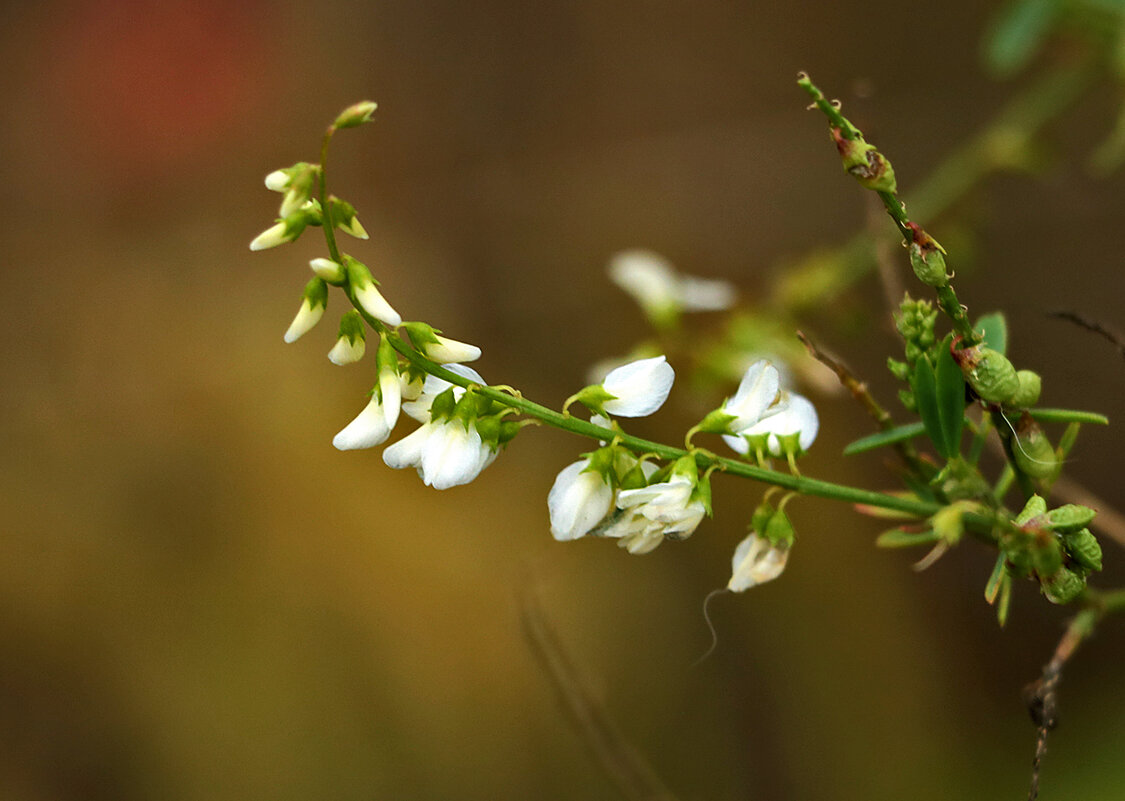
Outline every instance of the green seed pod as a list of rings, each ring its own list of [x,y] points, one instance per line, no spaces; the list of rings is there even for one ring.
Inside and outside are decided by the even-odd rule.
[[[916,243],[911,243],[909,250],[909,256],[911,265],[918,280],[931,287],[937,287],[946,285],[948,281],[944,256],[941,251],[935,248],[924,249]]]
[[[1010,400],[1019,390],[1020,385],[1015,368],[1004,355],[990,348],[982,347],[965,374],[968,382],[979,397],[987,402],[996,403],[1004,403]]]
[[[1057,468],[1057,456],[1049,440],[1039,427],[1032,422],[1028,427],[1021,426],[1021,430],[1013,444],[1014,458],[1017,467],[1031,478],[1042,479],[1053,475]]]
[[[1102,567],[1102,553],[1100,545],[1094,535],[1088,529],[1084,528],[1078,531],[1062,536],[1068,556],[1079,566],[1090,571],[1100,571]]]
[[[1073,600],[1081,594],[1085,588],[1086,584],[1085,580],[1077,574],[1066,568],[1061,568],[1047,581],[1041,582],[1041,589],[1049,601],[1056,604],[1065,604]]]
[[[1059,532],[1067,532],[1085,528],[1096,516],[1096,512],[1088,507],[1074,504],[1066,504],[1046,513],[1046,519],[1049,527]]]
[[[1005,552],[1009,572],[1016,577],[1025,577],[1030,573],[1031,567],[1031,554],[1026,550],[1013,550]]]
[[[1041,390],[1041,380],[1038,374],[1029,370],[1019,370],[1016,375],[1019,382],[1018,390],[1005,404],[1009,406],[1022,409],[1032,407],[1038,402]]]

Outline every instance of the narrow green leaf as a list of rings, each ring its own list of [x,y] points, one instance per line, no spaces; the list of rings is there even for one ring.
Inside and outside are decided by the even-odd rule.
[[[987,602],[992,605],[995,602],[1000,589],[1002,579],[1007,574],[1005,565],[1006,559],[1005,555],[1002,553],[998,555],[996,563],[989,579],[985,587],[984,596]]]
[[[1000,582],[999,597],[999,602],[997,606],[997,616],[998,622],[1001,627],[1005,626],[1008,616],[1010,606],[1012,587],[1012,579],[1010,574],[1005,572]]]
[[[882,548],[900,548],[927,545],[931,545],[942,539],[934,531],[916,532],[907,532],[900,529],[894,529],[885,532],[876,539],[876,546]]]
[[[989,67],[1001,76],[1012,75],[1026,65],[1038,51],[1049,34],[1059,5],[1057,0],[1018,0],[1009,4],[997,20],[986,42],[984,54]]]
[[[918,412],[927,433],[938,452],[943,458],[950,458],[939,409],[934,371],[927,359],[919,358],[916,364],[912,382],[912,387],[918,407]]]
[[[855,440],[844,448],[843,454],[849,456],[865,452],[911,439],[925,433],[925,427],[923,423],[918,422],[902,425]]]
[[[1102,425],[1108,425],[1109,421],[1106,416],[1094,412],[1049,408],[1039,408],[1028,410],[1032,418],[1039,422],[1058,423],[1088,423]]]
[[[1006,348],[1008,336],[1006,320],[1002,312],[992,312],[979,318],[974,326],[974,330],[983,332],[984,337],[983,342],[985,346],[1006,355]]]
[[[938,411],[946,449],[946,455],[951,458],[959,454],[964,422],[965,396],[965,381],[961,370],[953,359],[948,347],[943,346],[938,353],[935,375]]]

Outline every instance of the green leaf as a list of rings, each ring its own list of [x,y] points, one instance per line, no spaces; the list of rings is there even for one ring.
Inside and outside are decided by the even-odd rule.
[[[940,455],[948,459],[950,455],[948,451],[939,408],[934,370],[926,358],[919,358],[916,363],[913,377],[911,382],[921,420],[929,437]]]
[[[1068,423],[1072,422],[1108,425],[1109,421],[1107,417],[1097,413],[1085,411],[1047,408],[1030,409],[1028,411],[1032,418],[1039,422],[1058,423]]]
[[[994,312],[981,316],[974,325],[974,330],[983,332],[983,344],[987,347],[997,351],[1002,354],[1006,354],[1006,348],[1008,337],[1006,320],[1002,312]]]
[[[984,56],[989,67],[1001,76],[1012,75],[1027,65],[1041,47],[1049,34],[1059,5],[1057,0],[1019,0],[1008,5],[996,22],[986,42]]]
[[[844,455],[854,455],[908,440],[925,433],[925,425],[921,422],[902,425],[858,439],[847,445],[843,451]]]
[[[948,348],[943,345],[938,354],[935,374],[938,410],[945,443],[947,456],[951,458],[959,454],[964,423],[965,397],[965,380],[961,370],[954,360]]]
[[[989,605],[995,603],[997,597],[1001,586],[1002,579],[1007,575],[1006,566],[1006,557],[1002,552],[998,557],[991,575],[986,585],[984,596]]]
[[[907,532],[900,529],[895,529],[884,532],[876,540],[876,546],[882,548],[898,548],[931,545],[939,541],[941,537],[933,531],[917,532]]]

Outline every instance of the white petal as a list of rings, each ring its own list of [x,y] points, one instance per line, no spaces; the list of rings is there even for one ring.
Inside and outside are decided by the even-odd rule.
[[[454,398],[459,400],[465,391],[463,387],[458,386],[434,375],[427,375],[421,386],[421,390],[416,399],[404,404],[401,409],[408,415],[421,422],[430,421],[429,412],[434,398],[452,386],[454,390]],[[487,383],[480,374],[472,368],[459,364],[447,364],[445,368],[483,386]]]
[[[749,444],[745,438],[740,435],[727,435],[723,434],[722,438],[731,449],[740,454],[746,454],[749,449]]]
[[[631,250],[620,253],[613,257],[608,270],[611,280],[631,296],[646,310],[658,310],[676,306],[677,277],[671,264],[658,254],[643,250]]]
[[[325,306],[319,304],[313,308],[307,300],[303,300],[300,308],[284,336],[284,341],[291,344],[314,327],[321,318],[325,310]]]
[[[421,464],[422,453],[426,442],[436,426],[432,423],[427,423],[402,439],[385,448],[383,452],[383,460],[390,468],[401,469],[409,467],[417,467]]]
[[[389,326],[394,327],[400,325],[402,321],[400,316],[383,297],[374,283],[366,283],[355,290],[356,300],[367,313]]]
[[[255,251],[262,250],[278,246],[291,240],[286,234],[286,226],[284,222],[279,222],[264,231],[255,238],[250,244],[250,250]]]
[[[751,435],[770,434],[768,447],[772,455],[776,457],[783,456],[778,437],[792,434],[799,432],[798,442],[802,450],[807,450],[814,443],[819,427],[819,420],[814,406],[809,400],[795,393],[788,393],[788,404],[784,410],[776,414],[769,416],[741,433]]]
[[[565,467],[558,475],[548,495],[548,503],[552,535],[559,541],[572,540],[582,537],[597,525],[611,510],[613,495],[612,489],[597,472],[585,470],[589,465],[588,460],[582,460]]]
[[[379,402],[374,396],[360,414],[334,437],[333,446],[340,450],[347,450],[368,448],[379,444],[386,440],[391,431]]]
[[[447,364],[476,361],[483,353],[479,347],[466,343],[444,337],[436,334],[437,343],[427,343],[424,349],[426,356],[432,360],[441,364]]]
[[[328,359],[337,365],[342,366],[359,361],[365,353],[365,340],[357,337],[354,342],[347,337],[340,337],[328,354]]]
[[[732,575],[727,588],[735,592],[741,592],[752,587],[778,577],[784,569],[788,558],[789,549],[773,547],[755,532],[751,532],[737,547],[732,560]]]
[[[265,177],[265,185],[269,190],[277,192],[283,192],[287,189],[290,179],[286,171],[282,170],[276,170]]]
[[[399,375],[393,370],[385,370],[380,373],[379,382],[384,417],[388,429],[393,429],[399,416],[401,405],[401,383]]]
[[[336,262],[326,258],[313,258],[309,263],[312,270],[316,275],[326,281],[333,282],[342,281],[345,275],[345,271],[342,265]]]
[[[420,470],[425,483],[441,490],[471,482],[490,461],[488,447],[484,446],[474,425],[470,425],[467,430],[460,420],[451,420],[443,423],[428,439],[422,451]]]
[[[641,417],[655,412],[666,401],[674,380],[674,371],[663,355],[629,363],[610,372],[602,383],[603,388],[616,397],[603,405],[607,413],[624,417]]]
[[[723,404],[723,410],[737,418],[729,424],[729,431],[740,432],[761,420],[767,410],[777,399],[780,388],[780,375],[776,368],[766,360],[759,360],[750,366],[745,373],[735,394]]]
[[[688,276],[681,276],[678,288],[678,299],[684,311],[702,311],[721,310],[729,308],[734,304],[737,295],[733,285],[725,281],[705,279]]]

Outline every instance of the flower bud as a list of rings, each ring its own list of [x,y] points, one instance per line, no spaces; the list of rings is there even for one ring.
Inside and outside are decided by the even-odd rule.
[[[1096,515],[1096,511],[1086,506],[1075,504],[1066,504],[1046,512],[1045,516],[1048,527],[1059,532],[1068,532],[1083,529],[1092,522]]]
[[[872,145],[866,142],[859,136],[850,139],[845,137],[841,129],[832,127],[831,134],[842,160],[844,169],[855,178],[863,186],[874,191],[894,193],[898,190],[893,168],[888,160]]]
[[[343,265],[326,258],[314,258],[309,263],[312,270],[316,275],[325,281],[330,284],[339,285],[346,281],[347,273]]]
[[[401,317],[383,297],[377,288],[377,283],[366,266],[362,263],[350,256],[344,255],[344,266],[346,270],[348,282],[357,302],[365,312],[391,328],[401,324]]]
[[[341,319],[337,342],[328,355],[329,360],[335,364],[341,366],[359,361],[365,353],[365,337],[364,324],[360,315],[354,309],[347,312]]]
[[[329,199],[329,216],[334,226],[359,239],[369,239],[368,234],[358,220],[355,208],[349,203],[334,196]]]
[[[327,287],[324,281],[315,277],[305,286],[301,307],[284,336],[284,341],[289,344],[295,341],[314,327],[323,315],[327,305]]]
[[[480,348],[466,343],[440,336],[437,330],[423,322],[408,322],[403,324],[415,348],[429,359],[441,364],[459,363],[473,361],[481,356]]]
[[[336,129],[343,129],[357,126],[371,121],[371,117],[378,105],[372,101],[361,101],[347,108],[338,116],[333,124]]]

